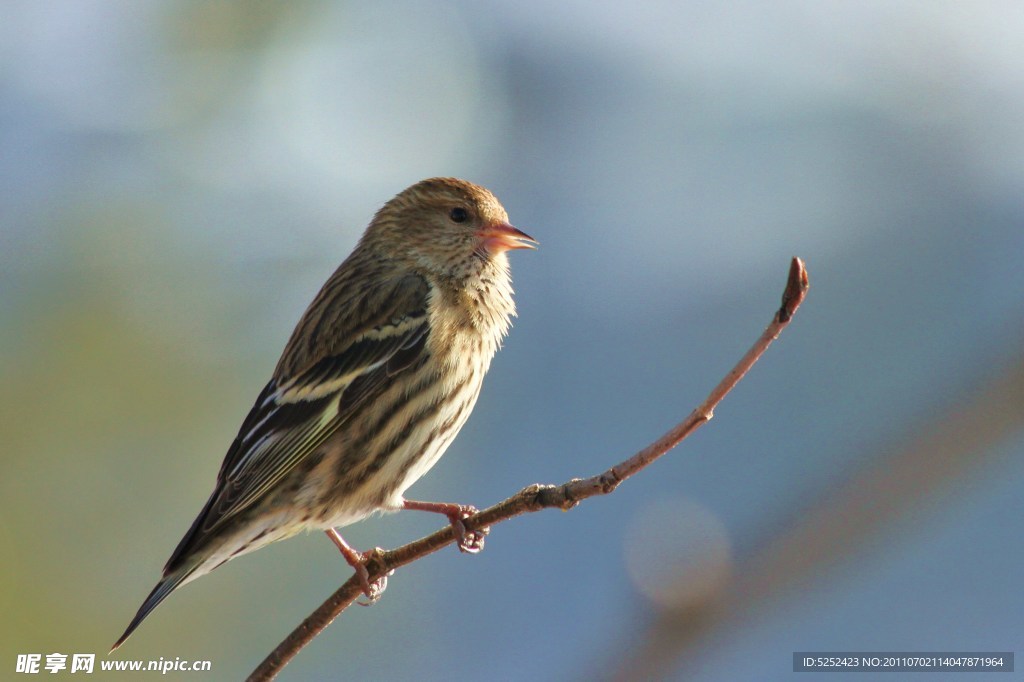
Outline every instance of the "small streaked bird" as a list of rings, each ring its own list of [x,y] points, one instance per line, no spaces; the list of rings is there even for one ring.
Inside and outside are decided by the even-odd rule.
[[[435,464],[464,424],[476,402],[484,376],[515,315],[507,250],[534,247],[538,242],[509,224],[506,210],[487,189],[459,179],[435,178],[422,181],[399,193],[378,211],[352,253],[327,280],[296,326],[269,381],[243,423],[222,464],[212,494],[166,564],[161,579],[111,650],[118,648],[171,592],[234,558],[307,529],[323,529],[360,576],[368,599],[374,601],[383,585],[369,583],[363,555],[346,544],[336,530],[379,511],[410,509],[438,512],[449,518],[463,551],[480,551],[483,534],[466,532],[462,521],[473,509],[464,505],[406,500],[402,494]]]

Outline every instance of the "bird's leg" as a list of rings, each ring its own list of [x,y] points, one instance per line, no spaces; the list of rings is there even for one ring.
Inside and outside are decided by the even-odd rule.
[[[452,503],[428,502],[408,500],[403,500],[402,509],[424,511],[443,514],[447,517],[455,535],[460,551],[473,554],[480,552],[484,546],[485,537],[489,532],[489,528],[485,527],[474,531],[468,531],[462,521],[479,511],[471,505],[463,505]]]
[[[383,576],[372,583],[369,580],[369,574],[366,567],[367,554],[359,552],[349,545],[333,527],[324,531],[340,551],[346,561],[355,571],[361,583],[363,591],[368,600],[367,602],[356,602],[367,607],[378,601],[387,585],[387,575]]]

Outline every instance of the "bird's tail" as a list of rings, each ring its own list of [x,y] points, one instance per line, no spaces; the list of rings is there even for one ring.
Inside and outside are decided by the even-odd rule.
[[[144,602],[119,639],[115,642],[110,651],[111,653],[124,643],[147,616],[173,591],[178,587],[192,574],[196,567],[192,566],[185,570],[179,570],[164,576],[151,592]]]

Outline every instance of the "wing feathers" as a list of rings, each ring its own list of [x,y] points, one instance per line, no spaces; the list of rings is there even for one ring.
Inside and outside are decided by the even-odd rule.
[[[351,296],[332,296],[330,302],[361,312],[362,323],[335,337],[334,351],[308,358],[302,370],[282,377],[291,341],[274,376],[255,403],[224,460],[214,492],[165,567],[165,574],[175,570],[181,561],[228,520],[263,498],[304,459],[338,430],[365,398],[412,364],[422,354],[429,331],[427,316],[428,287],[421,278],[408,276],[374,291],[363,292],[358,306]],[[328,315],[332,312],[316,311],[312,305],[303,320],[313,315]],[[345,310],[333,313],[343,319]]]

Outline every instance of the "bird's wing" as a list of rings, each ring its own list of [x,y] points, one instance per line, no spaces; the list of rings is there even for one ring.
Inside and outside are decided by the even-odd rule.
[[[203,539],[266,494],[304,459],[341,427],[364,399],[421,356],[428,335],[427,309],[429,288],[423,278],[407,276],[386,283],[377,290],[362,293],[372,301],[374,309],[360,320],[350,322],[349,333],[335,328],[332,343],[291,377],[276,377],[268,383],[245,420],[222,465],[214,492],[168,562],[164,572],[171,570]],[[336,320],[342,320],[348,311],[319,311]],[[352,300],[340,300],[338,305],[352,306]]]

